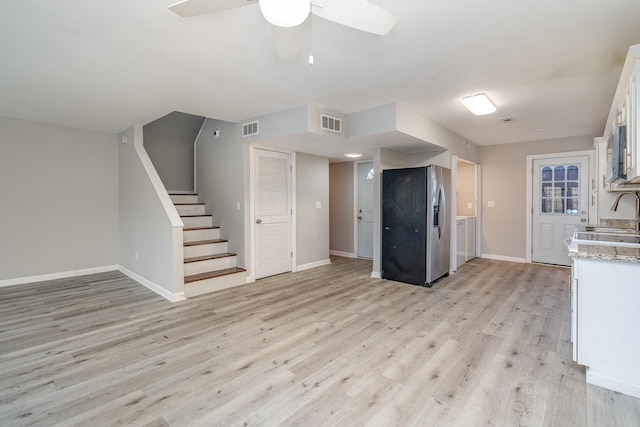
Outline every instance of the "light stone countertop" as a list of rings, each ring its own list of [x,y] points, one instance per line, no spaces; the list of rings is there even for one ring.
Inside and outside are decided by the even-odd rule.
[[[596,259],[610,261],[619,261],[640,264],[640,248],[635,248],[615,246],[596,245],[584,244],[577,244],[577,251],[573,250],[569,250],[569,256],[573,258],[579,258]]]

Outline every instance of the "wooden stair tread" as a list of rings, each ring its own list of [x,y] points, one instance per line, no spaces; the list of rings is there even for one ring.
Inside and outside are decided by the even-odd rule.
[[[213,243],[224,243],[229,241],[225,239],[211,239],[209,240],[193,241],[189,242],[185,242],[184,241],[183,246],[192,246],[208,244]]]
[[[168,192],[169,195],[180,196],[196,196],[199,194],[195,193],[182,193]]]
[[[206,226],[202,227],[183,227],[183,230],[188,231],[201,230],[218,229],[221,227],[217,226]]]
[[[188,215],[180,215],[181,219],[183,217],[187,217],[191,218],[196,217],[212,217],[212,215],[204,214],[205,215],[201,215],[195,214],[197,215],[192,215],[186,214]]]
[[[208,272],[187,276],[184,277],[184,283],[186,284],[201,280],[209,279],[237,273],[244,272],[247,270],[237,267],[230,268]]]
[[[184,259],[184,263],[189,263],[201,261],[202,261],[225,258],[235,256],[237,255],[233,253],[219,253],[219,254],[200,256],[196,257],[186,258]]]
[[[195,202],[197,203],[174,203],[174,205],[179,206],[200,205],[205,205],[205,203]]]

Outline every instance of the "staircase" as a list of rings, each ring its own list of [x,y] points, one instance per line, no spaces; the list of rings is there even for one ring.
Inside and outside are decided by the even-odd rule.
[[[220,238],[220,228],[213,226],[212,216],[205,214],[205,203],[199,203],[197,194],[169,194],[184,224],[183,233],[184,275],[184,290],[187,298],[239,285],[246,283],[246,270],[236,267],[236,254],[228,253],[228,241]]]

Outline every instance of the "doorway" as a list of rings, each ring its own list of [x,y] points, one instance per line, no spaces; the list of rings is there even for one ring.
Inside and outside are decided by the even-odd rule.
[[[590,154],[565,153],[548,157],[532,159],[531,198],[531,261],[566,266],[571,264],[564,240],[571,237],[577,225],[589,223],[590,206],[589,199],[589,172]]]
[[[262,149],[254,149],[254,183],[255,187],[253,219],[253,230],[255,249],[255,278],[258,279],[292,271],[292,190],[291,185],[292,163],[292,153],[279,152]]]
[[[374,170],[372,161],[367,163],[357,163],[357,204],[356,209],[357,231],[357,258],[373,259],[373,190]]]

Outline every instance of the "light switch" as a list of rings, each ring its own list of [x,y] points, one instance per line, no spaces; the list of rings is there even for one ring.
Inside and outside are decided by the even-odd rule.
[[[472,203],[467,203],[467,209],[472,209]]]
[[[240,210],[241,209],[241,205],[240,202],[237,202],[236,207],[237,210]]]
[[[322,207],[321,201],[316,201],[316,208],[319,209]]]
[[[488,201],[487,203],[487,207],[492,208],[496,207],[495,206],[495,201]]]

